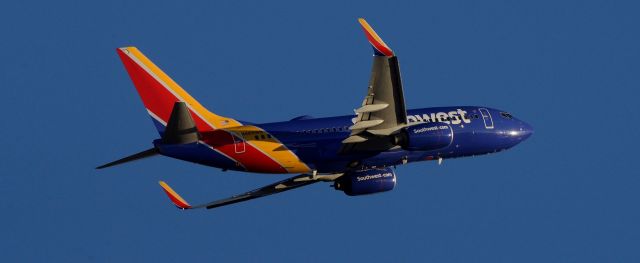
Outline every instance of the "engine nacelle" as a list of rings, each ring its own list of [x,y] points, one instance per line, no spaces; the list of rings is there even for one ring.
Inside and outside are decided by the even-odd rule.
[[[396,143],[406,150],[412,150],[427,151],[440,149],[449,146],[453,140],[453,131],[450,125],[440,122],[431,122],[427,123],[421,123],[406,128],[396,136]]]
[[[396,184],[396,176],[392,168],[380,168],[378,169],[372,169],[349,172],[337,179],[334,184],[334,188],[341,191],[350,196],[364,195],[393,190]]]

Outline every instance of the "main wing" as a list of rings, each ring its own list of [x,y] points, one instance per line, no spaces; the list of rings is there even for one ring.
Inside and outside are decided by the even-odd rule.
[[[342,152],[362,150],[375,151],[385,150],[395,146],[390,136],[406,126],[407,121],[403,90],[398,60],[393,52],[364,19],[360,18],[359,21],[369,42],[373,47],[374,53],[372,71],[366,95],[360,108],[356,109],[357,116],[354,120],[354,125],[350,127],[351,135],[343,141]]]
[[[312,184],[321,181],[332,181],[343,175],[342,174],[320,175],[311,175],[304,174],[286,179],[257,189],[247,192],[207,203],[195,205],[191,205],[176,192],[167,184],[163,181],[159,182],[164,191],[175,206],[181,209],[190,209],[205,208],[210,209],[223,206],[245,201],[270,195],[279,193]]]

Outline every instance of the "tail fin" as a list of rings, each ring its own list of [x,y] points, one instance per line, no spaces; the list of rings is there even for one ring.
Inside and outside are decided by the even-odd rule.
[[[156,127],[161,135],[163,134],[172,111],[175,102],[185,102],[189,109],[191,115],[196,124],[197,129],[201,132],[214,130],[220,128],[226,128],[242,125],[239,122],[233,119],[217,115],[209,111],[205,108],[185,91],[166,74],[135,47],[124,47],[116,49],[129,75]]]

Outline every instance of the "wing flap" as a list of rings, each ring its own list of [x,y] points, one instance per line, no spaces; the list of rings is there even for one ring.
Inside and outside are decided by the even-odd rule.
[[[367,138],[359,135],[354,135],[350,136],[341,142],[346,144],[351,143],[358,143],[363,142],[367,140]]]
[[[383,120],[377,119],[379,120],[365,120],[356,122],[353,126],[349,127],[350,130],[357,130],[364,129],[376,126],[381,124],[385,121]]]
[[[359,108],[354,112],[358,113],[363,113],[376,112],[385,109],[390,105],[386,103],[380,103],[378,104],[371,104],[365,105]]]

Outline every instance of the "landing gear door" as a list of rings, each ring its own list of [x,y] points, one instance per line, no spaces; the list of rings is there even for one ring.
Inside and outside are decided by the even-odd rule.
[[[482,116],[485,126],[486,129],[492,129],[494,128],[494,124],[492,118],[488,109],[484,108],[479,108],[479,110]]]

